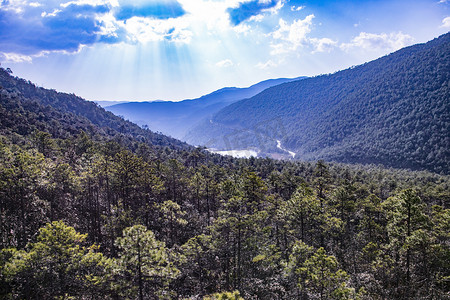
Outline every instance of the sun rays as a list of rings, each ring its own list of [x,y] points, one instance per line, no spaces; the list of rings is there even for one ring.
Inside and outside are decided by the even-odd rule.
[[[331,3],[324,1],[270,0],[139,0],[93,0],[49,1],[24,0],[3,2],[0,6],[0,60],[3,66],[10,67],[17,74],[47,87],[74,93],[93,100],[179,100],[197,97],[225,86],[243,87],[268,78],[310,76],[331,72],[365,62],[411,44],[427,40],[448,31],[449,3],[420,0],[411,5],[405,0],[371,2],[350,0]]]

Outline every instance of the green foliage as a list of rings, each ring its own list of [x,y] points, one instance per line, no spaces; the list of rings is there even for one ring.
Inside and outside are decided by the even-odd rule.
[[[167,290],[169,282],[178,276],[179,271],[174,265],[174,255],[166,248],[164,243],[157,241],[152,231],[147,230],[143,225],[136,225],[123,230],[123,237],[116,238],[116,244],[119,250],[119,255],[115,265],[115,273],[119,278],[115,284],[115,288],[122,297],[144,299],[157,297],[166,298],[171,295]]]
[[[203,297],[203,300],[241,300],[245,299],[241,297],[239,291],[236,291],[232,292],[228,292],[216,293],[212,295]]]
[[[386,227],[389,239],[389,249],[395,261],[395,266],[393,275],[397,277],[398,281],[397,292],[409,294],[413,293],[424,296],[432,290],[435,294],[434,288],[432,288],[431,278],[443,276],[440,266],[432,271],[429,267],[430,264],[442,264],[446,260],[440,252],[441,247],[438,242],[435,234],[440,234],[439,230],[432,227],[433,223],[429,215],[425,213],[425,205],[422,201],[417,192],[411,189],[407,189],[400,192],[394,196],[389,198],[382,204],[387,216],[388,222]],[[445,211],[434,205],[434,209],[445,213]],[[414,291],[411,290],[411,285],[415,287]],[[447,221],[443,220],[443,227]]]
[[[215,285],[218,279],[219,272],[216,271],[217,263],[212,255],[214,254],[212,247],[212,241],[211,236],[202,234],[203,235],[196,236],[188,240],[181,248],[181,252],[184,258],[182,262],[180,270],[184,276],[179,278],[179,282],[175,282],[176,285],[184,286],[180,293],[185,294],[187,289],[190,293],[202,295],[215,291],[216,286]],[[211,266],[216,266],[212,268]]]
[[[83,244],[87,236],[76,232],[74,228],[70,227],[58,220],[40,229],[36,242],[29,245],[29,250],[6,250],[9,257],[3,267],[3,274],[10,287],[9,298],[27,298],[56,299],[60,297],[76,297],[105,295],[107,289],[109,269],[111,265],[111,261],[105,258],[101,253],[97,252],[98,247],[94,245],[86,248]],[[2,257],[6,257],[4,249]]]
[[[251,299],[405,299],[443,299],[449,294],[450,180],[448,176],[364,165],[349,165],[319,162],[281,161],[269,159],[237,159],[211,154],[200,148],[194,149],[164,137],[137,128],[85,103],[75,96],[44,90],[0,72],[0,80],[7,88],[0,91],[0,298],[11,299],[56,299],[181,298],[196,299],[224,291],[239,291],[239,297]]]
[[[136,125],[100,108],[97,104],[85,100],[72,94],[60,93],[55,91],[37,87],[30,82],[13,76],[0,67],[0,89],[2,93],[0,97],[0,129],[24,135],[33,134],[33,140],[40,152],[47,156],[51,153],[53,145],[49,144],[49,138],[67,138],[81,132],[91,135],[96,135],[111,139],[120,136],[120,141],[130,145],[133,139],[159,146],[167,146],[178,149],[190,149],[188,145],[172,138],[143,129]],[[80,139],[76,150],[79,154],[87,145]]]
[[[38,228],[45,223],[45,212],[47,208],[44,202],[40,200],[36,193],[45,182],[43,182],[43,170],[42,166],[46,164],[43,155],[32,150],[26,150],[16,147],[8,147],[6,145],[0,148],[0,156],[1,160],[0,169],[0,200],[2,209],[0,213],[1,223],[1,247],[15,246],[24,247],[27,242]]]
[[[190,132],[187,140],[195,144],[206,144],[210,147],[229,150],[230,144],[238,149],[258,148],[269,155],[277,154],[276,140],[280,140],[284,147],[296,153],[296,158],[316,160],[321,159],[346,163],[381,164],[391,167],[433,171],[440,173],[449,174],[449,123],[450,35],[449,33],[427,43],[405,48],[371,62],[332,74],[314,77],[288,83],[270,88],[251,98],[240,101],[223,108],[209,120],[202,123]]]
[[[319,248],[313,255],[304,262],[304,266],[297,269],[296,272],[300,274],[305,274],[305,282],[299,282],[300,288],[306,288],[311,291],[312,294],[318,297],[318,299],[351,299],[353,291],[348,287],[346,282],[349,277],[346,272],[338,268],[338,263],[335,257],[326,255],[324,248]]]
[[[161,233],[165,236],[167,241],[171,243],[173,241],[178,239],[179,233],[187,224],[187,222],[184,218],[187,212],[182,211],[181,206],[171,200],[167,200],[160,204],[156,204],[154,209],[158,211],[159,216],[158,221],[161,227]]]

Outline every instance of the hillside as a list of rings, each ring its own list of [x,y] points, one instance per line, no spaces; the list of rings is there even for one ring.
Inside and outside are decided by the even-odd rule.
[[[55,138],[66,138],[85,130],[91,136],[97,135],[106,139],[120,138],[124,143],[130,143],[136,139],[153,146],[168,146],[174,149],[189,149],[188,145],[172,138],[146,130],[107,111],[92,102],[83,99],[73,94],[61,93],[56,91],[38,87],[29,81],[14,76],[0,67],[0,132],[4,134],[14,132],[23,135],[29,134],[36,130],[48,132]]]
[[[227,87],[216,91],[196,99],[185,100],[177,102],[167,101],[141,102],[129,102],[104,107],[109,111],[121,116],[141,126],[148,126],[149,129],[163,133],[179,139],[183,139],[188,130],[203,120],[209,120],[210,117],[224,107],[237,101],[251,97],[270,87],[287,82],[300,79],[301,77],[292,79],[283,78],[266,80],[246,88]]]
[[[370,165],[365,166],[276,160],[264,158],[237,159],[212,154],[140,128],[76,96],[38,88],[1,70],[0,110],[0,299],[218,299],[222,297],[243,299],[442,299],[449,294],[447,279],[450,274],[448,261],[450,177],[427,172],[387,169]]]
[[[271,155],[280,150],[276,148],[276,140],[280,140],[283,147],[296,153],[296,158],[307,160],[323,160],[353,163],[374,163],[398,168],[423,169],[448,174],[450,157],[450,33],[424,44],[414,45],[368,63],[335,73],[283,84],[266,90],[252,98],[237,102],[219,111],[209,122],[204,122],[189,132],[186,139],[189,143],[221,149],[258,149],[261,155]]]

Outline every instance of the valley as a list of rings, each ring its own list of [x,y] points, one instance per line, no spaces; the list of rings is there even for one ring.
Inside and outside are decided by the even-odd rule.
[[[292,156],[292,158],[295,158],[296,154],[295,152],[290,151],[286,149],[281,146],[281,141],[279,140],[277,140],[277,148],[283,151],[288,153],[288,154]]]
[[[251,98],[233,103],[214,114],[208,122],[202,122],[188,132],[185,140],[190,144],[203,145],[220,150],[257,148],[262,156],[273,153],[287,153],[274,142],[279,141],[288,149],[304,160],[323,160],[349,163],[380,164],[389,167],[425,170],[448,174],[450,169],[449,162],[449,101],[450,35],[446,34],[425,44],[414,45],[365,64],[331,74],[291,82],[269,88]]]
[[[381,1],[202,1],[30,1],[3,1],[0,5],[0,259],[0,299],[103,299],[308,300],[448,299],[450,294],[450,34],[450,4],[446,1],[421,2]],[[192,100],[139,102],[126,99],[179,99],[179,94],[192,95],[216,87],[261,81],[246,88],[226,87]],[[56,83],[59,89],[41,87]]]
[[[210,117],[221,109],[233,103],[253,96],[270,87],[284,83],[302,79],[306,77],[300,77],[296,78],[285,78],[271,79],[263,81],[246,88],[226,87],[196,99],[189,99],[176,102],[170,101],[136,102],[128,102],[112,105],[112,102],[108,102],[105,109],[123,117],[139,125],[164,134],[181,140],[185,140],[185,135],[194,127],[199,123],[206,122]]]

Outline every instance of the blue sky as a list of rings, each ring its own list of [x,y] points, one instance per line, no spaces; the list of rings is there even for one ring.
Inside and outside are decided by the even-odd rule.
[[[16,75],[44,87],[77,94],[89,100],[143,101],[148,100],[179,100],[198,97],[226,86],[244,87],[269,78],[308,76],[330,73],[372,60],[406,46],[430,40],[450,31],[450,0],[324,1],[276,0],[77,0],[70,1],[36,0],[0,0],[0,61],[3,67],[10,67]]]

